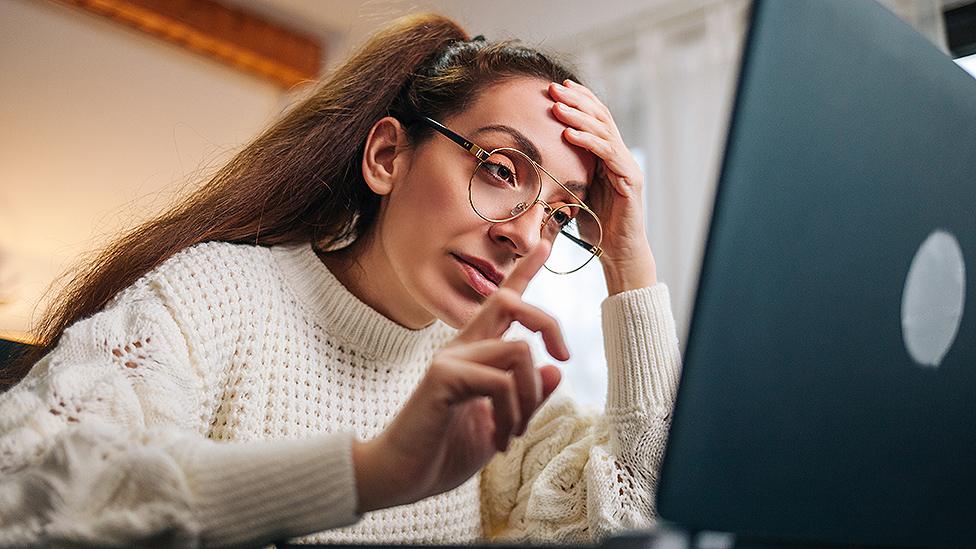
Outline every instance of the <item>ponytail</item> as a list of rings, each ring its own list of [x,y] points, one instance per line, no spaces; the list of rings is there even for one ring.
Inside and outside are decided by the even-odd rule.
[[[220,241],[268,245],[314,241],[327,246],[356,236],[356,224],[365,225],[375,214],[379,202],[364,183],[358,167],[365,137],[374,121],[383,116],[395,96],[404,88],[421,65],[451,42],[466,39],[465,31],[450,19],[434,15],[413,15],[400,18],[374,35],[306,99],[288,111],[278,122],[263,132],[217,172],[208,183],[172,209],[126,233],[100,253],[93,262],[75,275],[35,329],[40,344],[1,373],[0,388],[11,386],[22,378],[34,363],[54,347],[67,326],[100,310],[113,296],[180,250],[201,242]]]

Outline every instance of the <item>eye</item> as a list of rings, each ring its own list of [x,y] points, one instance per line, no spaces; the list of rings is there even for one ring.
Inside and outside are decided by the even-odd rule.
[[[481,166],[494,178],[503,181],[512,186],[517,186],[518,183],[516,175],[514,171],[506,165],[494,162],[488,161]]]
[[[575,216],[568,214],[565,209],[554,212],[552,218],[558,224],[560,228],[564,228],[572,222]]]

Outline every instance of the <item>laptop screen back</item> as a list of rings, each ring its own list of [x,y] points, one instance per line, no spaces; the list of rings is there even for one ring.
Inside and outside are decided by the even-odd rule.
[[[688,528],[736,532],[745,537],[928,546],[976,541],[976,141],[976,81],[882,6],[864,0],[756,1],[686,350],[685,363],[658,495],[660,516]]]

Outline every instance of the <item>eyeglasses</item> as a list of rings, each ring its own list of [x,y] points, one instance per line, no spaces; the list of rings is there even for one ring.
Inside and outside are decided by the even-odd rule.
[[[602,256],[602,226],[596,214],[568,188],[529,156],[515,148],[503,147],[487,151],[429,117],[419,116],[416,120],[444,135],[474,156],[478,161],[471,175],[468,192],[470,205],[478,216],[492,223],[505,222],[521,216],[537,203],[541,204],[546,214],[540,227],[541,235],[552,242],[552,249],[544,267],[556,274],[569,274],[582,268],[594,258]],[[543,174],[552,180],[575,201],[554,207],[541,198]]]

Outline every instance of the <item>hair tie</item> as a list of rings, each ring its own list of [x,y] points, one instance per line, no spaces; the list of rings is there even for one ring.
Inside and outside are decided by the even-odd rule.
[[[486,41],[484,35],[480,34],[470,39],[470,43],[471,42],[479,41],[482,42]]]

